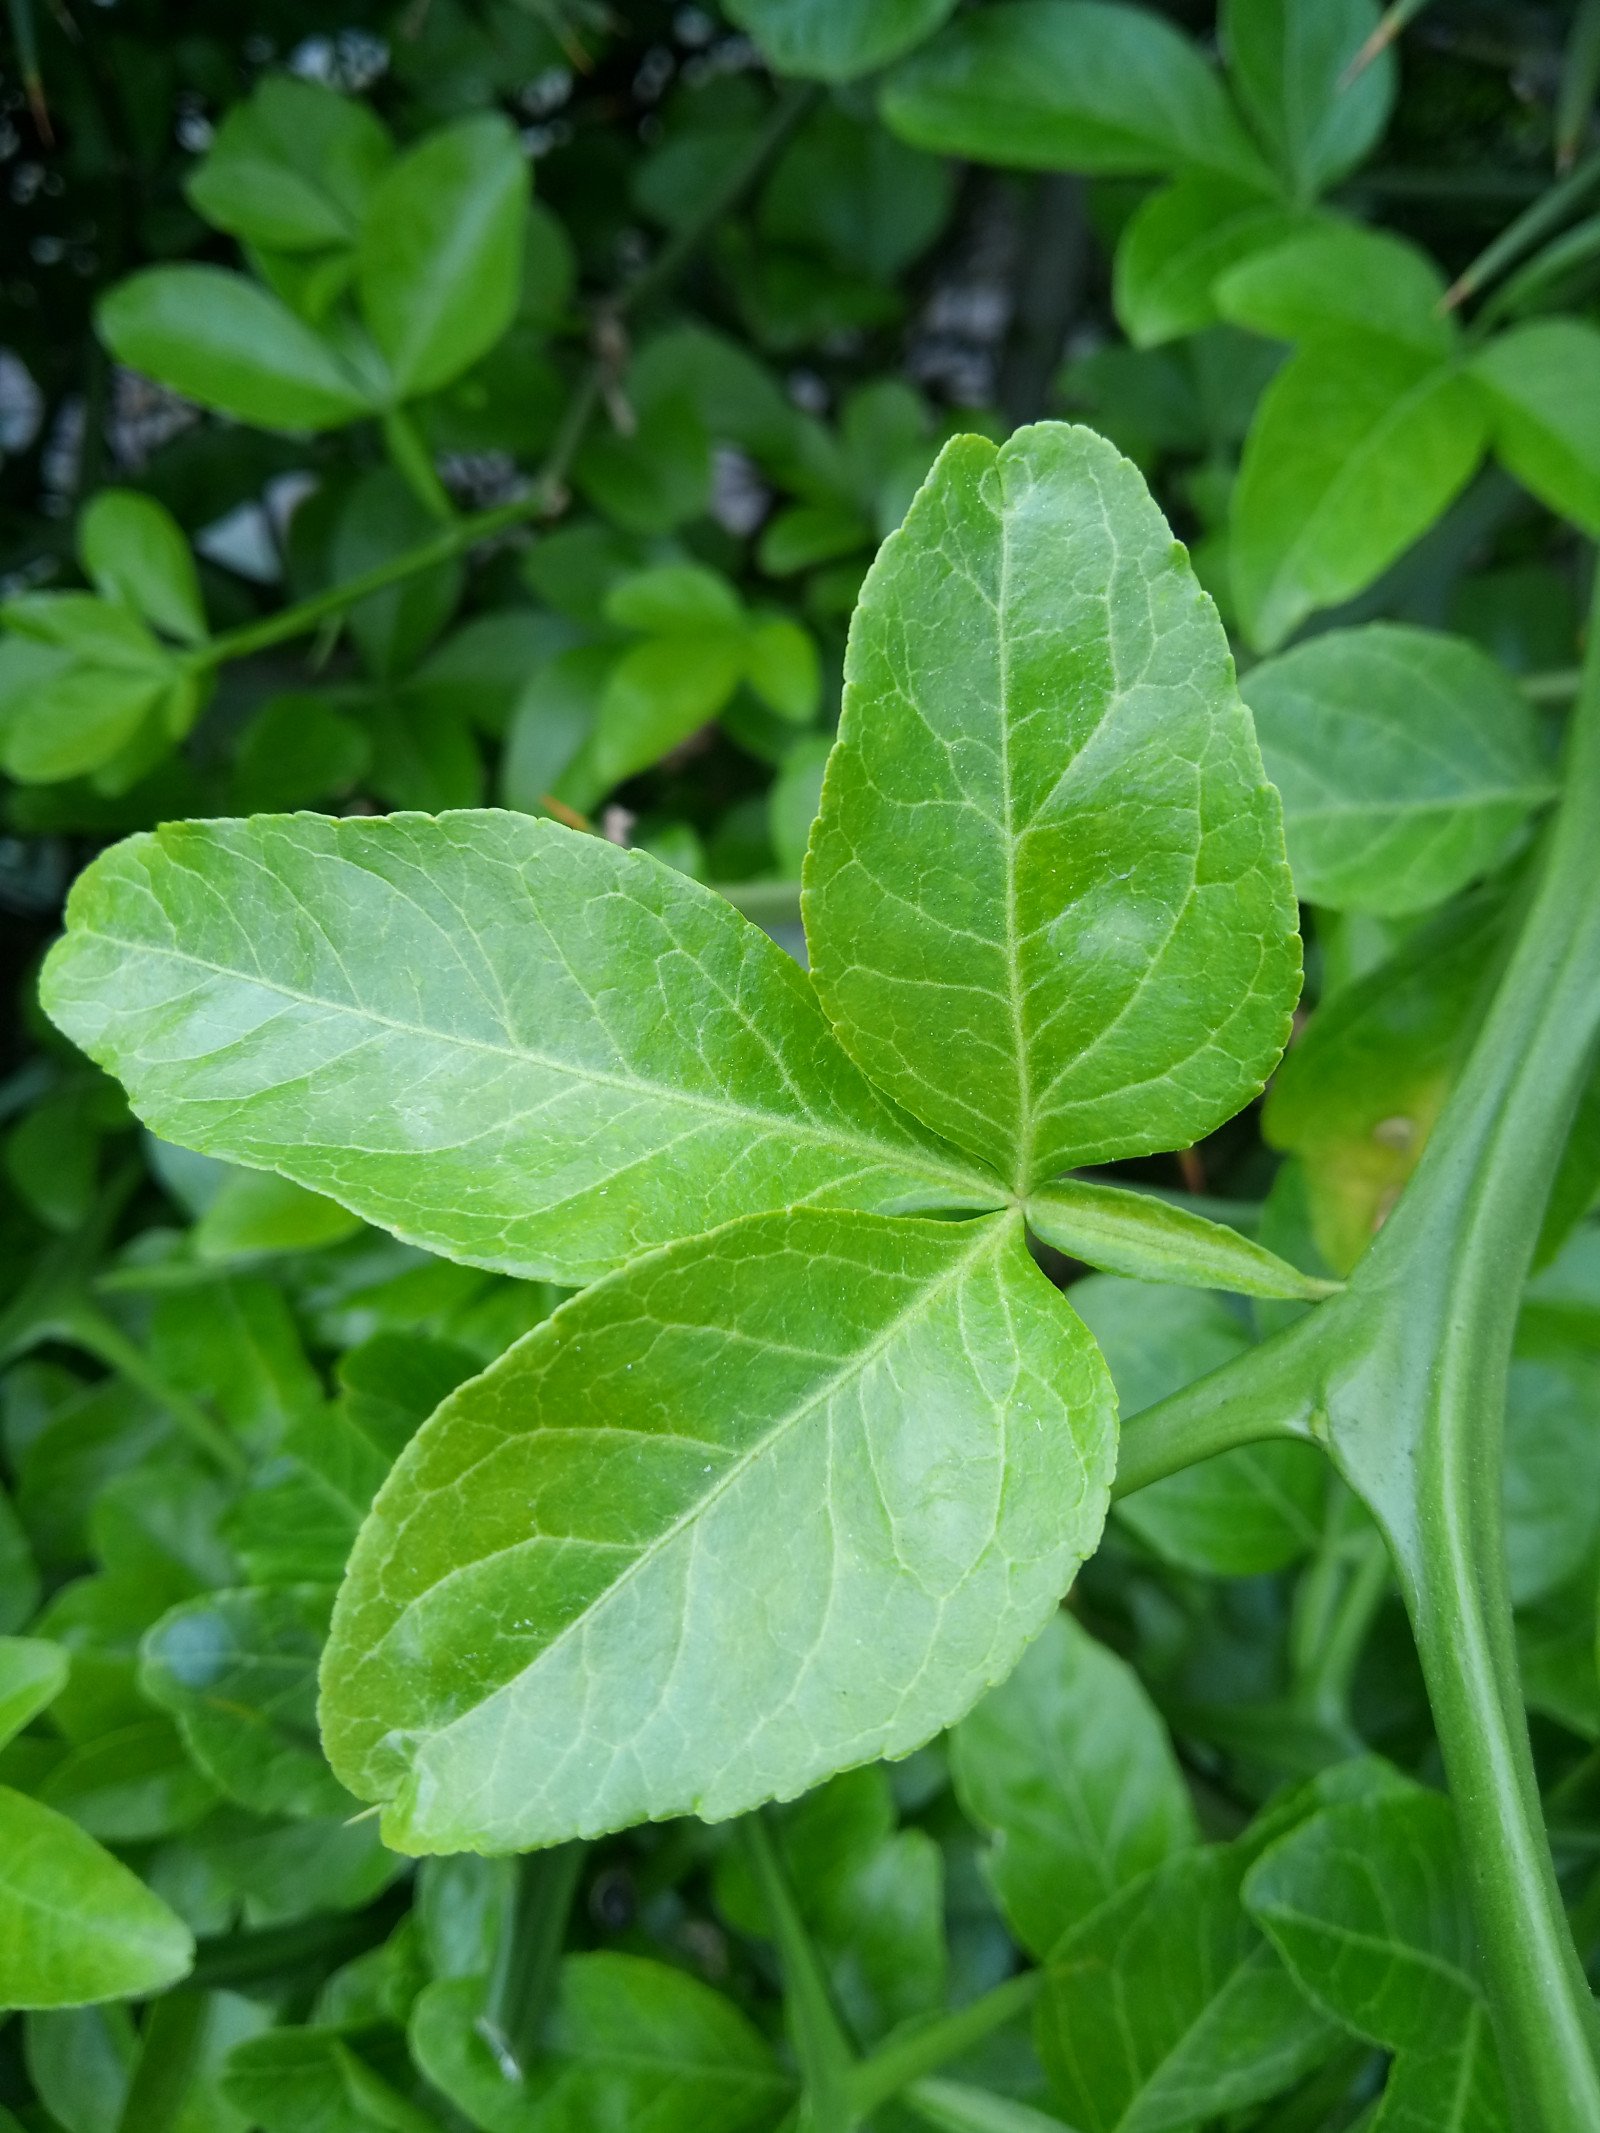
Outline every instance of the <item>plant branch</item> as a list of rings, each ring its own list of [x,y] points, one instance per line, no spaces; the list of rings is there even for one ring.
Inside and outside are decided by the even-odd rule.
[[[1035,1969],[1012,1977],[968,2005],[923,2021],[890,2037],[884,2045],[854,2069],[848,2086],[855,2112],[864,2118],[899,2095],[907,2088],[1032,2008],[1043,1974]]]
[[[515,1862],[515,1887],[498,1945],[479,2029],[508,2079],[524,2080],[540,2047],[586,1846],[574,1842],[519,1857]]]
[[[187,656],[190,667],[203,672],[307,634],[370,595],[451,560],[517,526],[557,514],[565,504],[567,479],[594,416],[612,386],[625,344],[619,331],[623,322],[663,293],[701,250],[721,221],[758,180],[821,94],[816,84],[787,87],[746,155],[691,220],[629,286],[596,310],[595,354],[575,386],[547,456],[526,493],[506,503],[442,524],[439,533],[368,571],[254,623],[215,637]],[[390,428],[389,442],[415,487],[423,483],[411,437]],[[424,498],[439,509],[442,490]]]
[[[798,2123],[805,2133],[852,2133],[859,2119],[851,2087],[856,2056],[836,2013],[819,1958],[803,1920],[763,1811],[743,1816],[736,1827],[777,1948],[787,2010],[804,2089]]]

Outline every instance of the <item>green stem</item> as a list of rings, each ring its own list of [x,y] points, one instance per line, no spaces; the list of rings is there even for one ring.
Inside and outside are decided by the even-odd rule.
[[[785,2004],[802,2079],[803,2095],[797,2123],[807,2133],[852,2133],[860,2118],[851,2089],[856,2056],[836,2012],[818,1954],[802,1918],[765,1817],[760,1811],[742,1817],[736,1827],[777,1948],[784,1987]]]
[[[139,2053],[117,2125],[117,2133],[166,2133],[176,2122],[193,2085],[205,2040],[208,2006],[206,1994],[190,1989],[165,1993],[151,2004],[143,2025]]]
[[[1547,2133],[1600,2124],[1600,2023],[1565,1918],[1543,1821],[1516,1664],[1503,1534],[1501,1420],[1515,1321],[1551,1181],[1600,1037],[1600,736],[1600,607],[1595,611],[1564,789],[1528,915],[1482,1031],[1407,1191],[1354,1274],[1346,1294],[1317,1315],[1346,1334],[1325,1387],[1328,1441],[1338,1464],[1386,1529],[1408,1605],[1457,1814],[1508,2090],[1521,2123]]]
[[[852,2071],[849,2093],[856,2112],[863,2118],[901,2094],[907,2087],[978,2044],[995,2030],[1018,2018],[1033,2005],[1043,1973],[1032,1971],[1013,1977],[966,2006],[922,2022],[894,2036]]]
[[[1453,283],[1440,303],[1443,309],[1454,308],[1533,249],[1536,244],[1561,225],[1578,203],[1600,184],[1600,154],[1591,155],[1529,206],[1478,255]]]
[[[557,1975],[571,1907],[587,1846],[575,1842],[520,1857],[516,1862],[516,1890],[498,1948],[479,2028],[509,2079],[524,2080],[538,2052]]]
[[[384,441],[392,464],[427,511],[443,525],[453,524],[456,514],[454,503],[440,478],[432,457],[410,414],[402,408],[393,408],[384,415],[382,422]]]
[[[243,1480],[250,1470],[247,1455],[234,1438],[182,1390],[170,1384],[122,1329],[84,1297],[65,1305],[56,1323],[62,1335],[94,1356],[165,1409],[205,1459],[231,1481]]]

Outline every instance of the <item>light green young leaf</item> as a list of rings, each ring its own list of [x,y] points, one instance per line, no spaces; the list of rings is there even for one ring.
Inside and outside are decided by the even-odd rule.
[[[756,695],[775,715],[797,726],[811,722],[820,707],[822,680],[816,642],[800,624],[780,616],[757,620],[747,632],[743,647],[743,674]]]
[[[571,1955],[561,1962],[543,2052],[520,2084],[508,2081],[482,2032],[484,1981],[474,1977],[443,1978],[420,1995],[408,2032],[415,2059],[433,2085],[485,2133],[569,2133],[569,2129],[644,2126],[654,2133],[740,2133],[772,2125],[790,2090],[765,2041],[732,2003],[680,1969],[618,1952]]]
[[[1114,1431],[1108,1381],[1092,1342],[1028,1258],[1019,1225],[1005,1218],[958,1225],[806,1211],[739,1222],[644,1259],[571,1301],[435,1414],[395,1468],[358,1543],[337,1607],[323,1672],[322,1731],[336,1774],[363,1798],[383,1800],[386,1840],[407,1851],[524,1849],[680,1812],[720,1819],[874,1757],[902,1755],[955,1718],[1014,1663],[1095,1541],[1104,1513]]]
[[[314,1250],[349,1237],[361,1227],[360,1219],[336,1202],[271,1172],[240,1171],[229,1177],[196,1224],[191,1238],[196,1257],[205,1262],[220,1263],[271,1254]]]
[[[1338,1805],[1310,1818],[1266,1850],[1244,1881],[1244,1900],[1252,1916],[1272,1940],[1307,1994],[1337,2021],[1390,2050],[1436,2052],[1450,2048],[1480,2000],[1468,1892],[1451,1807],[1443,1796],[1418,1787]]]
[[[956,0],[730,0],[725,13],[754,39],[776,74],[842,83],[886,65],[926,38],[950,15]]]
[[[189,544],[171,513],[155,499],[130,490],[111,488],[98,491],[83,512],[77,528],[78,549],[84,568],[105,598],[127,602],[155,627],[185,643],[200,643],[207,633],[197,571]]]
[[[1600,330],[1576,318],[1554,318],[1528,322],[1494,338],[1473,358],[1473,375],[1487,402],[1495,451],[1512,473],[1542,502],[1589,533],[1600,534]]]
[[[1455,324],[1439,310],[1445,280],[1426,253],[1391,233],[1323,219],[1316,226],[1228,266],[1215,283],[1214,298],[1218,313],[1229,322],[1288,342],[1350,331],[1387,338],[1421,350],[1447,354],[1456,342]]]
[[[1296,354],[1268,385],[1246,445],[1233,505],[1230,555],[1233,590],[1248,638],[1259,649],[1274,649],[1311,611],[1346,599],[1366,586],[1428,528],[1464,486],[1481,458],[1485,436],[1478,398],[1466,376],[1435,357],[1376,335],[1351,333],[1314,340]]]
[[[1330,1294],[1336,1285],[1311,1277],[1238,1232],[1150,1194],[1065,1178],[1042,1187],[1029,1196],[1024,1208],[1030,1228],[1046,1243],[1094,1267],[1142,1280],[1174,1283],[1264,1297],[1315,1300]]]
[[[472,116],[427,136],[389,169],[372,192],[363,222],[356,270],[363,316],[390,367],[396,396],[403,399],[436,390],[464,371],[498,341],[515,317],[519,298],[530,183],[527,163],[508,120],[496,112]]]
[[[1299,950],[1276,796],[1265,780],[1219,619],[1135,469],[1092,431],[1049,422],[1017,432],[1001,450],[974,436],[947,444],[902,527],[879,551],[851,624],[842,722],[806,864],[804,913],[816,986],[844,1041],[881,1087],[1026,1190],[1067,1167],[1192,1143],[1257,1092],[1280,1054],[1299,984]]]
[[[743,619],[743,606],[732,584],[719,573],[695,564],[663,564],[626,576],[608,592],[603,603],[606,619],[619,626],[662,636],[697,636],[740,627]]]
[[[44,1804],[0,1787],[0,2004],[8,2008],[49,2008],[141,1995],[163,1990],[189,1972],[193,1957],[193,1939],[184,1923],[132,1873],[76,1825]]]
[[[719,632],[651,637],[625,651],[610,672],[601,695],[594,734],[570,771],[562,778],[563,796],[589,806],[627,777],[657,761],[716,715],[737,688],[743,660],[742,631],[726,629]]]
[[[1530,810],[1552,797],[1555,789],[1533,710],[1495,662],[1469,641],[1400,624],[1376,624],[1322,635],[1250,670],[1243,683],[1269,775],[1282,795],[1290,863],[1300,898],[1335,909],[1401,916],[1437,905],[1494,864]]]
[[[1222,37],[1231,79],[1248,114],[1296,198],[1308,201],[1359,163],[1380,139],[1394,101],[1398,72],[1393,51],[1385,47],[1352,81],[1344,79],[1347,67],[1380,22],[1379,0],[1227,0],[1222,13]]]
[[[1006,2096],[963,2083],[932,2077],[913,2082],[903,2094],[918,2121],[940,2133],[1069,2133],[1060,2119]]]
[[[383,123],[364,105],[313,81],[276,73],[261,80],[248,99],[229,109],[206,156],[184,185],[191,203],[210,223],[249,244],[274,252],[313,252],[353,244],[370,191],[394,153]]]
[[[54,783],[95,771],[112,760],[138,734],[166,690],[166,678],[158,672],[87,664],[59,647],[11,638],[0,641],[0,766],[20,784]]]
[[[1268,248],[1273,251],[1307,227],[1305,212],[1262,194],[1258,189],[1222,177],[1194,174],[1153,195],[1136,211],[1117,245],[1114,268],[1114,302],[1118,319],[1136,348],[1152,347],[1211,325],[1219,315],[1213,288],[1228,270]]]
[[[1198,1840],[1193,1807],[1164,1726],[1132,1670],[1080,1627],[1070,1614],[1057,1612],[1025,1654],[1016,1671],[958,1724],[951,1734],[952,1773],[963,1811],[991,1840],[984,1867],[1013,1929],[1030,1952],[1044,1958],[1066,1932],[1132,1880]]]
[[[66,1685],[70,1664],[69,1654],[63,1647],[40,1638],[0,1636],[0,1747],[4,1745],[52,1702]]]
[[[1035,2037],[1054,2091],[1071,2123],[1095,2133],[1178,2133],[1273,2097],[1332,2050],[1338,2033],[1305,1997],[1239,1904],[1239,1885],[1249,1858],[1234,1847],[1182,1851],[1091,1914],[1053,1953],[1038,2007]]]
[[[1199,168],[1272,190],[1271,174],[1239,121],[1217,76],[1190,41],[1156,13],[1103,0],[1001,0],[1001,4],[964,14],[888,76],[880,102],[887,126],[915,145],[1001,166],[1137,174]]]
[[[193,1828],[217,1802],[217,1791],[188,1757],[173,1726],[163,1717],[151,1715],[77,1742],[37,1787],[40,1801],[67,1814],[88,1833],[109,1843],[139,1843]],[[112,1590],[106,1596],[113,1612],[131,1611],[121,1605],[122,1595]]]
[[[97,318],[101,337],[118,360],[214,410],[265,429],[315,431],[340,426],[372,411],[372,397],[335,350],[275,296],[243,276],[207,265],[185,264],[148,268],[117,284],[102,301]]]
[[[134,1107],[163,1138],[282,1174],[445,1256],[576,1285],[649,1247],[738,1214],[808,1200],[863,1207],[996,1205],[998,1190],[878,1097],[840,1049],[794,962],[715,894],[645,856],[526,816],[473,814],[338,821],[306,816],[166,827],[118,846],[80,876],[42,987],[48,1014],[126,1082]]]
[[[1189,1466],[1132,1494],[1117,1507],[1116,1517],[1162,1560],[1185,1570],[1215,1576],[1249,1576],[1278,1570],[1302,1557],[1321,1535],[1328,1476],[1324,1456],[1315,1446],[1284,1441],[1242,1446]],[[1101,1274],[1075,1283],[1070,1294],[1107,1358],[1125,1419],[1241,1354],[1251,1344],[1246,1322],[1220,1298],[1185,1288],[1153,1286]]]
[[[316,1674],[333,1594],[325,1588],[301,1585],[208,1593],[165,1614],[142,1640],[140,1688],[150,1702],[171,1714],[193,1759],[226,1796],[262,1815],[327,1816],[349,1808],[349,1797],[327,1769],[316,1730]]]

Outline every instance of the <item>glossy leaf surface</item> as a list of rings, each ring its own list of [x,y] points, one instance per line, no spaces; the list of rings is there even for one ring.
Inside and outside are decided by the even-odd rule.
[[[1025,1203],[1029,1226],[1044,1242],[1094,1267],[1133,1278],[1226,1290],[1244,1295],[1315,1300],[1329,1293],[1329,1284],[1306,1274],[1240,1233],[1148,1193],[1068,1179],[1039,1188]]]
[[[902,526],[874,561],[851,625],[843,717],[806,863],[804,910],[813,971],[823,1003],[861,1065],[911,1110],[1026,1189],[1063,1168],[1192,1142],[1248,1101],[1277,1060],[1299,983],[1299,954],[1275,795],[1265,781],[1218,618],[1134,469],[1092,432],[1058,423],[1018,431],[1001,450],[974,436],[947,446]]]
[[[954,0],[730,0],[727,15],[754,39],[776,74],[838,82],[847,81],[887,64],[929,35],[952,11]]]
[[[585,1292],[442,1407],[403,1456],[364,1530],[338,1603],[323,1675],[322,1729],[336,1773],[363,1798],[384,1800],[387,1838],[408,1850],[524,1848],[690,1810],[713,1820],[798,1791],[840,1767],[915,1747],[1003,1675],[1062,1593],[1102,1521],[1115,1426],[1103,1366],[1072,1312],[1038,1275],[1012,1222],[934,1223],[805,1212],[747,1220],[647,1259]]]
[[[406,1237],[468,1261],[569,1282],[586,1280],[644,1248],[748,1211],[810,1199],[869,1206],[983,1204],[984,1184],[873,1093],[833,1039],[794,963],[720,899],[661,864],[543,820],[472,813],[359,822],[305,816],[171,827],[117,847],[82,876],[45,984],[49,1011],[91,1054],[119,1071],[140,1114],[166,1139],[283,1173]]]

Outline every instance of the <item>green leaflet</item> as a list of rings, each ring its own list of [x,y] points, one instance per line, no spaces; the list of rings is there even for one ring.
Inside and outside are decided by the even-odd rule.
[[[172,1715],[195,1763],[227,1796],[261,1814],[328,1815],[348,1806],[348,1798],[326,1767],[316,1733],[315,1677],[333,1594],[314,1585],[213,1592],[168,1612],[143,1638],[140,1684],[146,1698]]]
[[[1134,215],[1115,251],[1114,298],[1118,318],[1136,348],[1151,347],[1213,324],[1219,315],[1214,286],[1235,266],[1267,248],[1274,250],[1308,226],[1306,213],[1229,179],[1196,173],[1151,196]]]
[[[155,499],[128,489],[100,490],[81,515],[77,531],[78,548],[85,570],[106,598],[123,600],[164,633],[190,644],[203,640],[207,631],[197,571],[187,539],[169,511]]]
[[[268,429],[315,431],[343,424],[371,411],[372,396],[334,349],[277,297],[240,275],[210,266],[185,264],[149,268],[118,284],[102,302],[98,318],[100,335],[117,359],[215,410]]]
[[[888,127],[915,145],[1003,166],[1125,174],[1200,168],[1272,190],[1272,176],[1238,118],[1218,78],[1191,42],[1155,13],[1099,0],[1002,0],[1002,4],[964,14],[888,76],[880,104]]]
[[[367,207],[355,264],[363,316],[389,366],[396,395],[402,399],[434,391],[465,370],[501,338],[515,315],[519,298],[529,195],[528,165],[509,122],[498,113],[482,113],[434,132],[395,162],[376,183]]]
[[[1259,1089],[1279,1055],[1299,984],[1299,954],[1276,796],[1265,780],[1220,623],[1134,468],[1093,432],[1053,422],[1018,431],[1002,449],[973,436],[947,444],[900,530],[879,550],[851,624],[843,717],[806,863],[804,913],[816,986],[844,1041],[880,1087],[1026,1190],[1063,1168],[1188,1144],[1231,1115]]]
[[[726,13],[757,42],[776,74],[838,82],[847,81],[893,61],[936,29],[951,12],[956,0],[730,0]]]
[[[1024,1655],[1014,1673],[961,1720],[951,1734],[952,1772],[963,1810],[992,1840],[984,1865],[1005,1912],[1023,1944],[1041,1958],[1073,1927],[1130,1881],[1196,1841],[1194,1811],[1165,1728],[1131,1668],[1083,1630],[1069,1613],[1057,1612]]]
[[[543,2054],[520,2084],[507,2081],[481,2031],[484,1984],[475,1977],[443,1978],[421,1994],[411,2018],[410,2041],[416,2060],[432,2083],[486,2133],[568,2133],[568,2128],[649,2126],[651,2133],[740,2133],[775,2122],[790,2090],[763,2038],[730,2002],[678,1969],[629,1955],[603,1952],[569,1956],[560,1966]]]
[[[1543,319],[1521,325],[1489,342],[1474,359],[1471,373],[1485,396],[1496,452],[1512,473],[1543,502],[1593,535],[1600,529],[1600,335],[1592,325],[1575,319]]]
[[[1534,712],[1494,661],[1468,641],[1406,626],[1375,623],[1362,629],[1328,632],[1250,670],[1243,685],[1269,774],[1282,796],[1291,868],[1302,899],[1336,909],[1399,917],[1437,904],[1493,865],[1531,809],[1553,796],[1555,789]]]
[[[712,893],[649,858],[526,816],[464,813],[348,822],[305,816],[171,826],[115,847],[79,878],[41,989],[51,1018],[124,1080],[135,1108],[163,1138],[282,1173],[434,1251],[514,1273],[578,1284],[651,1246],[741,1213],[808,1200],[869,1207],[994,1204],[1001,1194],[874,1094],[827,1029],[804,976],[768,938]]]
[[[4,1636],[0,1638],[0,1747],[10,1740],[55,1699],[66,1685],[70,1663],[69,1653],[60,1646],[40,1638]]]
[[[1222,11],[1222,32],[1231,80],[1249,116],[1295,197],[1308,200],[1358,164],[1381,137],[1394,100],[1397,72],[1393,50],[1384,49],[1352,82],[1345,70],[1380,21],[1379,0],[1227,0]]]
[[[386,129],[367,106],[310,80],[271,74],[260,81],[249,98],[230,109],[203,161],[185,185],[191,204],[215,226],[266,250],[315,253],[353,243],[372,187],[394,154]]]
[[[1233,589],[1247,637],[1259,649],[1274,649],[1312,610],[1342,601],[1365,587],[1428,528],[1467,482],[1479,462],[1485,441],[1480,399],[1469,379],[1435,355],[1368,332],[1349,331],[1312,340],[1270,383],[1248,439],[1233,502],[1230,550]]]
[[[182,1921],[133,1874],[66,1816],[15,1791],[0,1787],[0,2007],[47,2008],[140,1995],[164,1989],[189,1971],[194,1941]]]
[[[1024,1207],[1030,1228],[1045,1242],[1091,1266],[1146,1281],[1170,1282],[1264,1297],[1318,1300],[1337,1286],[1308,1275],[1242,1234],[1149,1194],[1065,1178],[1031,1193]]]
[[[1324,219],[1298,236],[1240,259],[1220,275],[1214,292],[1217,311],[1231,322],[1289,342],[1352,330],[1443,355],[1456,341],[1455,323],[1439,311],[1445,280],[1426,253],[1386,232]]]
[[[334,1771],[363,1798],[384,1800],[386,1838],[407,1851],[525,1849],[668,1814],[726,1817],[856,1762],[903,1754],[955,1718],[1014,1662],[1099,1534],[1113,1452],[1114,1418],[1103,1364],[1072,1312],[1036,1273],[1014,1220],[934,1224],[806,1210],[746,1220],[667,1249],[581,1294],[440,1409],[401,1458],[358,1541],[323,1665],[322,1725]]]
[[[1040,2054],[1066,2117],[1084,2133],[1179,2133],[1279,2093],[1327,2053],[1337,2033],[1305,1997],[1239,1904],[1238,1889],[1249,1855],[1236,1847],[1184,1851],[1132,1884],[1073,1930],[1051,1956],[1035,2024]]]
[[[1371,2133],[1510,2133],[1512,2121],[1487,2008],[1479,2004],[1467,2014],[1457,2038],[1450,2046],[1432,2053],[1403,2053],[1392,2063],[1377,2114],[1371,2122]]]

